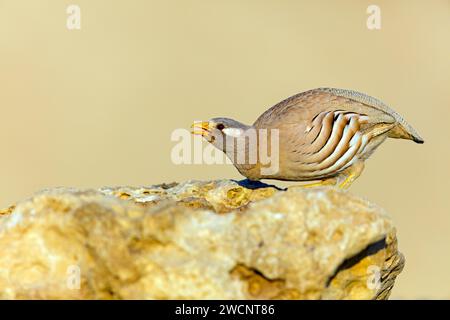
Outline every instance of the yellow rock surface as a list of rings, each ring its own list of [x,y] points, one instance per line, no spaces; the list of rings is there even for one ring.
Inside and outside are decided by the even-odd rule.
[[[123,187],[94,190],[55,189],[43,191],[0,212],[0,299],[38,299],[328,299],[364,299],[387,298],[397,276],[404,264],[404,257],[398,252],[393,224],[383,210],[348,193],[326,188],[283,191],[269,186],[254,188],[231,181],[192,181],[139,188]]]

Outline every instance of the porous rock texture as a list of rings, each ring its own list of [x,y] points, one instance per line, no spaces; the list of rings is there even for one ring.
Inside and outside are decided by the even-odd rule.
[[[281,190],[267,185],[254,185],[226,180],[214,181],[193,181],[136,188],[130,187],[103,188],[99,190],[79,190],[63,188],[43,191],[0,212],[0,299],[382,299],[388,297],[396,277],[403,268],[405,258],[398,252],[394,226],[389,217],[378,207],[348,193],[330,188]]]

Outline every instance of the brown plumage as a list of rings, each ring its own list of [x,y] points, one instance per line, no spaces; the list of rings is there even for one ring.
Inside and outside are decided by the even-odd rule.
[[[381,101],[357,91],[331,88],[319,88],[294,95],[270,108],[259,117],[251,127],[234,120],[225,118],[215,118],[207,122],[194,124],[200,131],[193,132],[203,135],[208,141],[227,154],[241,174],[252,180],[269,179],[300,181],[323,180],[318,184],[337,184],[345,189],[359,176],[364,166],[364,162],[387,137],[413,140],[418,143],[423,143],[423,139],[401,116]],[[264,173],[265,163],[258,152],[262,142],[261,137],[257,134],[257,142],[253,144],[248,142],[249,132],[264,130],[276,130],[278,137],[278,163],[276,172]],[[247,162],[237,161],[236,153],[245,152]],[[252,162],[247,160],[252,150],[258,154],[256,161]],[[267,143],[269,150],[277,151],[273,142],[267,137]],[[223,143],[227,139],[231,139],[231,143]]]

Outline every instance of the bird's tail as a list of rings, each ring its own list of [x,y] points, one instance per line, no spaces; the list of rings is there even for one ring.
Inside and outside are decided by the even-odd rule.
[[[424,141],[415,129],[405,121],[403,120],[400,124],[400,122],[389,131],[388,136],[392,138],[398,138],[403,139],[412,140],[417,143],[421,144],[425,142]]]

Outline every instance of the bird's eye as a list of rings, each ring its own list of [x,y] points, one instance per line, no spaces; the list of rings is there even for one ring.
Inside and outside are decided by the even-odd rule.
[[[224,124],[220,123],[218,124],[217,124],[216,128],[219,130],[223,130],[225,128]]]

